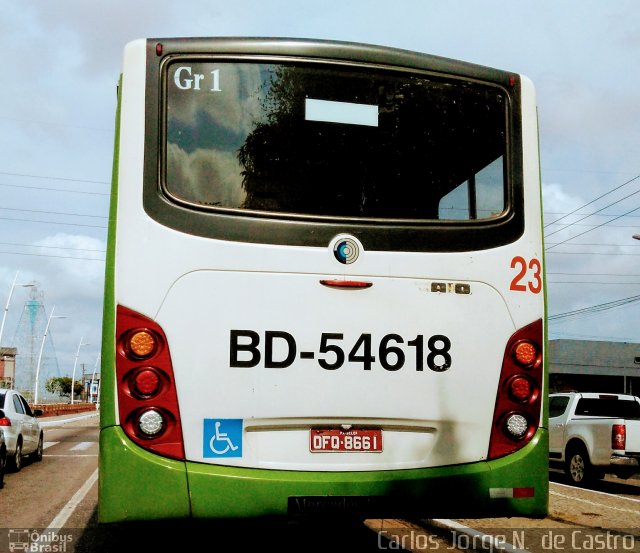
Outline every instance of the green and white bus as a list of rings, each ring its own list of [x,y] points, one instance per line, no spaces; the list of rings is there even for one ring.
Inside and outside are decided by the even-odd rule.
[[[537,119],[532,82],[518,74],[408,51],[351,43],[285,39],[204,38],[138,40],[127,45],[120,83],[106,279],[101,398],[99,517],[102,522],[182,517],[242,517],[342,513],[360,516],[432,516],[436,517],[545,516],[548,502],[544,279]]]

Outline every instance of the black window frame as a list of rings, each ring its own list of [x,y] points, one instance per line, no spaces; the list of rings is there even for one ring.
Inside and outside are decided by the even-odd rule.
[[[20,395],[18,395],[25,411],[25,414],[31,417],[35,417],[31,408],[24,397]]]
[[[495,248],[515,241],[524,233],[524,193],[523,184],[520,79],[516,74],[423,54],[372,46],[324,41],[261,39],[148,39],[147,46],[144,183],[143,200],[144,209],[151,218],[168,227],[191,235],[233,241],[268,244],[325,247],[337,234],[346,233],[356,235],[361,241],[365,249],[379,251],[407,251],[460,252]],[[506,205],[502,215],[492,219],[467,220],[381,221],[344,219],[269,213],[216,210],[186,205],[167,196],[162,187],[166,77],[165,66],[181,57],[192,61],[213,58],[228,60],[258,60],[262,62],[301,61],[308,63],[331,63],[375,66],[389,70],[432,74],[445,78],[479,82],[501,87],[507,99],[505,177],[507,181]]]

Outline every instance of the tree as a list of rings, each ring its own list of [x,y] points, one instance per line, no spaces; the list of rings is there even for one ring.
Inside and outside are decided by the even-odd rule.
[[[45,384],[45,388],[48,392],[59,395],[62,397],[70,397],[71,393],[71,377],[65,376],[67,377],[53,377],[47,380]],[[75,380],[74,387],[74,395],[77,396],[81,394],[84,390],[84,386],[79,382]]]

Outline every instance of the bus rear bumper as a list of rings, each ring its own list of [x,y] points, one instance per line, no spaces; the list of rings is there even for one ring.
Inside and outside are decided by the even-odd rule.
[[[99,506],[99,522],[193,517],[198,518],[221,518],[279,516],[354,516],[374,518],[389,517],[478,518],[506,516],[544,517],[548,510],[548,432],[541,428],[530,443],[517,453],[493,461],[454,466],[390,471],[350,472],[303,472],[238,468],[169,460],[143,450],[128,439],[118,426],[101,430]]]

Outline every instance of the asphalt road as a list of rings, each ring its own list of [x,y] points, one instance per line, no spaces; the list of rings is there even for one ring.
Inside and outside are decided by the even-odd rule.
[[[39,548],[30,551],[84,552],[101,553],[121,550],[196,551],[262,551],[268,543],[279,551],[370,551],[399,550],[399,545],[388,540],[396,537],[410,551],[453,551],[452,544],[459,550],[484,549],[490,551],[510,551],[509,545],[536,553],[546,551],[640,551],[640,481],[608,478],[587,490],[568,486],[562,475],[552,472],[550,490],[550,515],[542,521],[517,518],[447,521],[368,520],[366,524],[326,520],[302,522],[272,521],[168,521],[104,525],[97,524],[97,484],[98,418],[94,417],[58,426],[45,428],[45,447],[43,461],[27,463],[20,473],[7,473],[4,489],[0,490],[0,553],[9,552],[9,540],[38,539]]]

